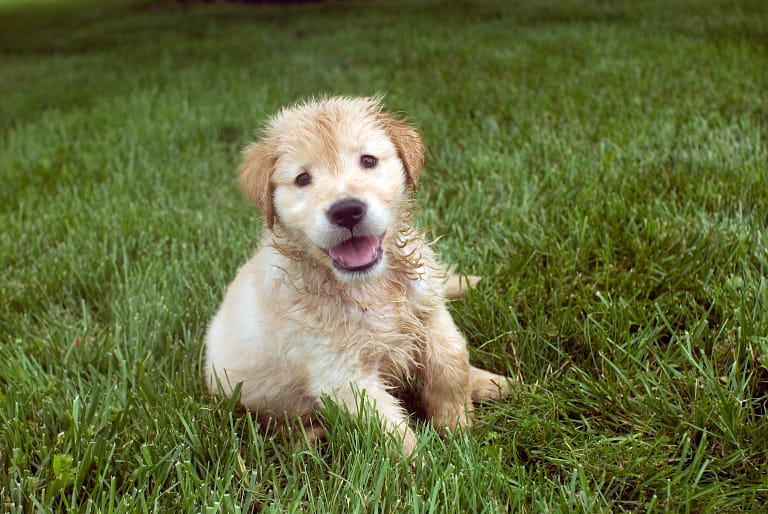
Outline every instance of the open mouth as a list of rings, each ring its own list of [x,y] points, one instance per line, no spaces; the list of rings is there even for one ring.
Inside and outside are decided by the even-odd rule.
[[[363,272],[375,266],[381,259],[383,254],[382,243],[384,235],[379,236],[355,236],[340,244],[323,251],[332,259],[334,265],[338,270],[346,272]]]

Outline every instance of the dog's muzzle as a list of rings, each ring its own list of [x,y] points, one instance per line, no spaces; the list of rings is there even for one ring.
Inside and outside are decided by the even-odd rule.
[[[367,212],[367,207],[365,203],[355,198],[346,198],[335,203],[328,209],[327,216],[330,222],[339,227],[349,230],[351,237],[345,241],[324,251],[331,258],[336,269],[349,273],[363,272],[374,267],[381,259],[383,254],[382,245],[384,234],[380,236],[368,235],[354,235],[355,229],[364,218]]]
[[[380,236],[355,236],[340,244],[324,250],[327,255],[331,258],[335,267],[339,270],[345,272],[362,272],[372,268],[381,261],[383,253],[382,243],[384,234]]]

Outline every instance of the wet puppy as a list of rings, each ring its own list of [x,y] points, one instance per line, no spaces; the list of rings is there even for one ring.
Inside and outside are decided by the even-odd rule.
[[[356,413],[360,407],[359,394],[363,392],[387,431],[397,435],[406,453],[412,452],[416,441],[407,421],[407,413],[395,393],[404,388],[414,391],[425,414],[439,430],[460,428],[472,423],[472,403],[501,396],[509,389],[505,378],[469,365],[466,343],[446,308],[446,295],[459,295],[466,285],[448,276],[413,224],[412,193],[417,187],[425,151],[419,133],[396,116],[383,111],[378,99],[333,97],[285,108],[271,119],[261,140],[246,147],[239,180],[244,191],[264,212],[265,225],[258,251],[238,272],[207,332],[206,381],[211,390],[230,394],[241,383],[241,402],[263,419],[272,418],[279,423],[302,420],[312,434],[312,419],[324,394]]]

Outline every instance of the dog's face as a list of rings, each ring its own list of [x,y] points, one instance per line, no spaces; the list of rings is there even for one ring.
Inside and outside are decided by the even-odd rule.
[[[342,98],[337,97],[303,104],[281,111],[271,120],[264,138],[246,148],[240,178],[244,191],[263,210],[269,229],[279,225],[280,232],[301,245],[319,261],[331,268],[339,279],[347,281],[363,280],[375,277],[384,267],[386,241],[391,241],[397,218],[406,205],[408,188],[416,189],[424,151],[420,136],[415,130],[381,109],[378,100]]]

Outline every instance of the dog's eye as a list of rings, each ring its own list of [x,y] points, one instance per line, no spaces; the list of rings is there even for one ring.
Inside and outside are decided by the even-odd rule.
[[[295,181],[294,181],[296,185],[301,187],[306,186],[310,184],[312,179],[310,174],[306,172],[303,172],[296,176]]]
[[[368,155],[362,155],[360,159],[361,166],[364,168],[373,168],[377,166],[378,161],[374,156]]]

